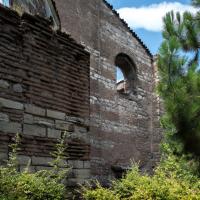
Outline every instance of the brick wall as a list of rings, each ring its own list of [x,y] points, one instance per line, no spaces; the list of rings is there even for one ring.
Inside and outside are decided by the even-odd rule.
[[[77,182],[76,177],[80,182],[89,177],[90,171],[90,164],[89,160],[90,146],[88,138],[89,124],[88,125],[89,111],[89,55],[82,46],[78,44],[66,34],[58,31],[56,32],[51,29],[50,22],[37,16],[33,16],[26,14],[20,17],[17,13],[1,6],[0,7],[0,159],[2,164],[4,159],[7,159],[9,150],[8,146],[12,141],[13,136],[18,132],[22,134],[22,141],[20,147],[19,158],[21,170],[27,163],[29,159],[31,162],[31,169],[36,170],[49,167],[48,163],[51,159],[50,152],[54,151],[57,138],[61,137],[61,132],[67,130],[71,137],[65,142],[69,144],[66,152],[69,156],[69,162],[74,168],[71,178],[71,184]]]
[[[33,170],[46,166],[49,156],[49,151],[53,148],[56,138],[60,136],[61,131],[66,130],[71,134],[70,144],[67,151],[71,158],[70,162],[74,167],[71,183],[76,182],[76,177],[81,182],[90,177],[101,181],[107,185],[112,178],[116,176],[114,169],[122,169],[129,168],[132,160],[140,163],[140,169],[151,171],[155,164],[159,159],[159,144],[161,136],[161,131],[159,125],[160,106],[154,93],[155,83],[155,72],[152,61],[152,56],[143,43],[118,15],[105,0],[87,0],[87,4],[82,0],[56,0],[55,4],[61,21],[62,32],[67,32],[80,43],[85,46],[87,52],[90,52],[90,63],[88,53],[79,45],[67,35],[59,32],[52,32],[48,21],[37,17],[32,17],[25,14],[21,18],[14,12],[1,8],[0,17],[0,100],[1,106],[0,117],[1,145],[0,150],[2,158],[7,156],[7,145],[16,131],[23,133],[23,140],[22,163],[27,159],[31,159]],[[137,76],[137,82],[134,93],[123,95],[117,92],[115,58],[120,53],[127,54],[135,65]]]
[[[66,34],[58,32],[53,32],[49,25],[49,21],[44,20],[39,17],[35,17],[25,14],[20,18],[15,12],[11,12],[1,7],[0,18],[0,30],[1,66],[0,64],[1,79],[8,80],[11,84],[8,89],[1,89],[1,97],[12,99],[22,102],[31,103],[46,108],[58,110],[74,116],[87,117],[89,113],[89,62],[89,55],[83,49],[83,47],[78,44]]]
[[[71,36],[84,45],[90,53],[90,137],[91,151],[90,155],[91,163],[91,174],[94,179],[98,178],[103,183],[107,184],[109,180],[116,176],[114,168],[120,168],[122,169],[129,168],[132,160],[140,163],[140,168],[143,170],[151,171],[155,161],[159,159],[159,153],[158,153],[160,133],[159,128],[158,114],[156,110],[158,105],[154,95],[155,82],[154,71],[151,54],[142,42],[137,36],[119,16],[105,0],[87,0],[87,4],[82,0],[54,0],[60,17],[62,30],[70,33]],[[137,82],[135,86],[135,92],[128,95],[122,95],[117,92],[115,58],[121,53],[125,54],[132,60],[135,65],[137,76]]]

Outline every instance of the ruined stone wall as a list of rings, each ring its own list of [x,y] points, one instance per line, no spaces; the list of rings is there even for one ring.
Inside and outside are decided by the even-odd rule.
[[[20,169],[24,169],[30,159],[32,171],[49,167],[48,162],[52,160],[50,154],[55,148],[55,144],[63,131],[67,131],[70,135],[67,141],[68,145],[66,152],[69,157],[68,163],[74,167],[69,184],[73,184],[78,181],[80,183],[90,177],[90,168],[89,155],[90,151],[89,134],[89,126],[88,122],[89,118],[89,55],[82,46],[78,44],[65,33],[51,31],[50,22],[39,17],[35,17],[25,14],[21,17],[15,12],[0,6],[0,157],[1,163],[8,158],[9,147],[8,147],[16,133],[20,133],[22,136],[20,155],[19,157]]]
[[[67,0],[55,0],[56,6],[60,17],[62,30],[68,32],[78,41],[83,44],[91,55],[90,60],[90,120],[91,168],[92,177],[101,180],[106,184],[108,179],[114,177],[115,173],[111,168],[116,167],[126,168],[130,166],[130,160],[140,161],[141,169],[151,170],[157,154],[158,149],[154,142],[158,144],[156,139],[157,134],[153,135],[154,125],[158,122],[153,120],[156,106],[153,91],[155,82],[154,79],[154,71],[152,63],[152,57],[148,50],[139,39],[118,16],[116,12],[103,0]],[[123,53],[127,55],[132,59],[136,66],[137,72],[137,78],[136,93],[129,95],[121,95],[117,92],[116,83],[116,75],[115,58],[119,53]]]

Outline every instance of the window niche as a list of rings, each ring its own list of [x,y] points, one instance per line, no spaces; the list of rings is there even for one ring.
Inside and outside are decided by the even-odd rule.
[[[60,28],[60,23],[59,18],[57,14],[54,6],[52,2],[52,0],[0,0],[0,4],[5,5],[3,6],[9,7],[16,11],[21,15],[24,13],[28,13],[34,15],[38,15],[42,17],[47,18],[52,20],[53,28],[54,29],[56,30]]]
[[[116,72],[116,84],[117,92],[121,94],[134,94],[136,91],[136,85],[137,77],[136,68],[134,63],[131,58],[128,55],[121,53],[117,55],[115,60]]]

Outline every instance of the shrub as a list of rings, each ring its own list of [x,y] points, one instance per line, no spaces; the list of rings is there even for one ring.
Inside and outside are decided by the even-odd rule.
[[[10,172],[10,170],[6,168],[1,168],[0,171],[0,181],[1,179],[0,188],[0,199],[11,200],[43,200],[47,199],[50,200],[60,200],[64,199],[64,194],[65,188],[63,184],[58,183],[54,180],[48,177],[42,176],[40,176],[40,173],[36,173],[32,174],[28,172],[16,173],[18,172]]]
[[[160,165],[156,168],[153,176],[145,174],[140,174],[138,166],[134,165],[132,169],[120,180],[114,181],[110,189],[104,189],[98,184],[96,189],[88,188],[83,188],[83,195],[84,199],[89,200],[104,200],[111,199],[120,200],[158,200],[200,200],[200,180],[194,172],[195,165],[191,162],[189,163],[183,158],[178,158],[172,155],[171,155],[164,161],[162,161]]]
[[[8,162],[6,166],[0,166],[0,199],[3,200],[57,200],[61,200],[65,199],[65,193],[66,193],[64,184],[62,184],[62,180],[66,174],[67,170],[60,170],[59,167],[60,163],[64,157],[64,152],[65,148],[64,145],[64,141],[66,134],[63,136],[57,145],[57,149],[54,153],[55,159],[51,164],[52,166],[52,170],[45,170],[39,171],[35,173],[30,173],[27,164],[27,169],[20,173],[17,169],[18,166],[17,161],[17,154],[18,146],[20,142],[19,135],[17,135],[15,139],[15,143],[11,145],[12,152],[10,153]]]
[[[83,189],[83,193],[84,199],[91,200],[119,200],[119,196],[115,194],[116,193],[112,191],[112,190],[101,187],[101,186],[98,182],[97,185],[96,189],[89,188],[85,187]]]

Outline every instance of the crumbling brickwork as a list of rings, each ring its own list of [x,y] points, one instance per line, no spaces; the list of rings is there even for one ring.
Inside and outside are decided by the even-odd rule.
[[[58,31],[53,31],[50,25],[50,21],[44,19],[37,16],[33,16],[26,14],[20,17],[17,13],[7,8],[0,6],[0,157],[1,161],[7,158],[9,149],[8,144],[12,142],[13,136],[17,133],[22,133],[22,139],[19,159],[21,169],[31,160],[31,169],[36,170],[49,167],[48,162],[52,160],[50,153],[55,149],[55,145],[62,131],[68,131],[71,136],[68,140],[68,147],[66,153],[69,157],[69,163],[74,165],[74,173],[72,176],[71,183],[76,182],[78,177],[79,182],[89,177],[90,169],[89,157],[90,147],[88,138],[89,96],[89,55],[82,46],[78,44],[66,34]]]

